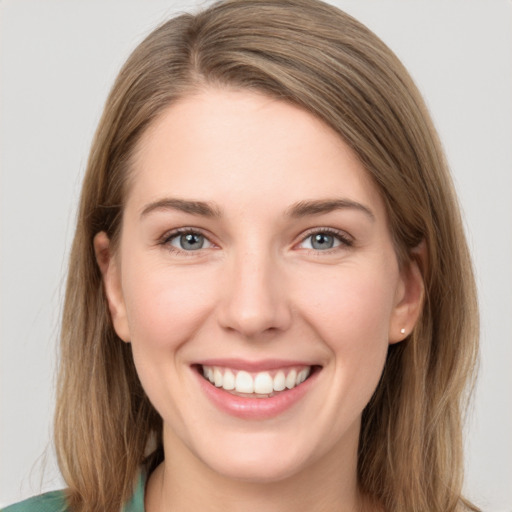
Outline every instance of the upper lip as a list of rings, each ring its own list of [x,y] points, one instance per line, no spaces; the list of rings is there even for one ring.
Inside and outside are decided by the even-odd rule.
[[[310,361],[275,359],[253,360],[248,360],[236,358],[213,358],[199,361],[194,364],[204,366],[213,366],[229,368],[239,370],[244,370],[250,372],[258,372],[302,366],[306,367],[315,365],[316,364]]]

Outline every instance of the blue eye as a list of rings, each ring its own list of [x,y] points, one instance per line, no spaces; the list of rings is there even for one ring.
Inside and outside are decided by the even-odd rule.
[[[313,248],[317,250],[321,250],[330,249],[334,247],[337,240],[335,240],[334,236],[324,233],[318,233],[310,236],[312,249]]]
[[[332,233],[328,231],[318,231],[309,235],[301,241],[300,247],[306,249],[311,249],[317,251],[323,251],[335,248],[343,245],[348,246],[352,246],[352,241],[341,234],[336,233]]]
[[[212,247],[211,242],[203,235],[199,233],[190,231],[176,234],[169,237],[166,242],[174,248],[184,251],[194,251],[206,248]]]

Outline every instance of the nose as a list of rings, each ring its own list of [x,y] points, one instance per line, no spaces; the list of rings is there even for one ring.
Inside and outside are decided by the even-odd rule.
[[[290,326],[292,316],[288,301],[287,294],[286,280],[276,259],[270,254],[264,254],[256,249],[251,252],[245,252],[236,257],[229,263],[224,276],[225,289],[218,311],[219,324],[225,329],[235,331],[245,338],[254,338],[285,330]]]

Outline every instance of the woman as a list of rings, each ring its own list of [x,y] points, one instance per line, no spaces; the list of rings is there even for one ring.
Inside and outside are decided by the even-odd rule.
[[[311,0],[234,0],[217,4],[196,16],[184,15],[163,24],[138,47],[122,69],[109,98],[94,141],[83,188],[69,274],[62,330],[62,357],[56,417],[56,442],[60,467],[69,490],[37,499],[12,510],[42,509],[97,510],[215,510],[221,507],[236,510],[478,510],[461,498],[461,416],[465,387],[472,374],[476,354],[477,320],[474,281],[455,196],[436,134],[416,87],[396,57],[366,28],[333,7]]]

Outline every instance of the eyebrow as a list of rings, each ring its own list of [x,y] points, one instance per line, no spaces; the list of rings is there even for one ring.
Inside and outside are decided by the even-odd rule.
[[[371,209],[361,203],[346,199],[327,199],[325,200],[301,201],[293,205],[288,209],[287,214],[288,216],[296,218],[312,215],[319,215],[342,209],[354,209],[363,213],[370,218],[370,220],[375,221],[375,216]]]
[[[176,210],[195,215],[198,215],[206,217],[220,217],[221,213],[219,209],[212,204],[207,202],[199,201],[186,200],[174,198],[165,198],[150,203],[144,207],[141,213],[141,218],[156,210]]]
[[[326,199],[322,200],[301,201],[293,205],[287,209],[286,215],[293,218],[298,218],[313,215],[319,215],[342,209],[354,209],[362,212],[366,215],[373,221],[375,220],[375,215],[368,207],[360,203],[346,199]],[[208,202],[188,200],[173,198],[165,198],[150,203],[142,209],[141,218],[156,210],[178,210],[190,214],[213,218],[220,218],[222,215],[220,209],[213,204]]]

